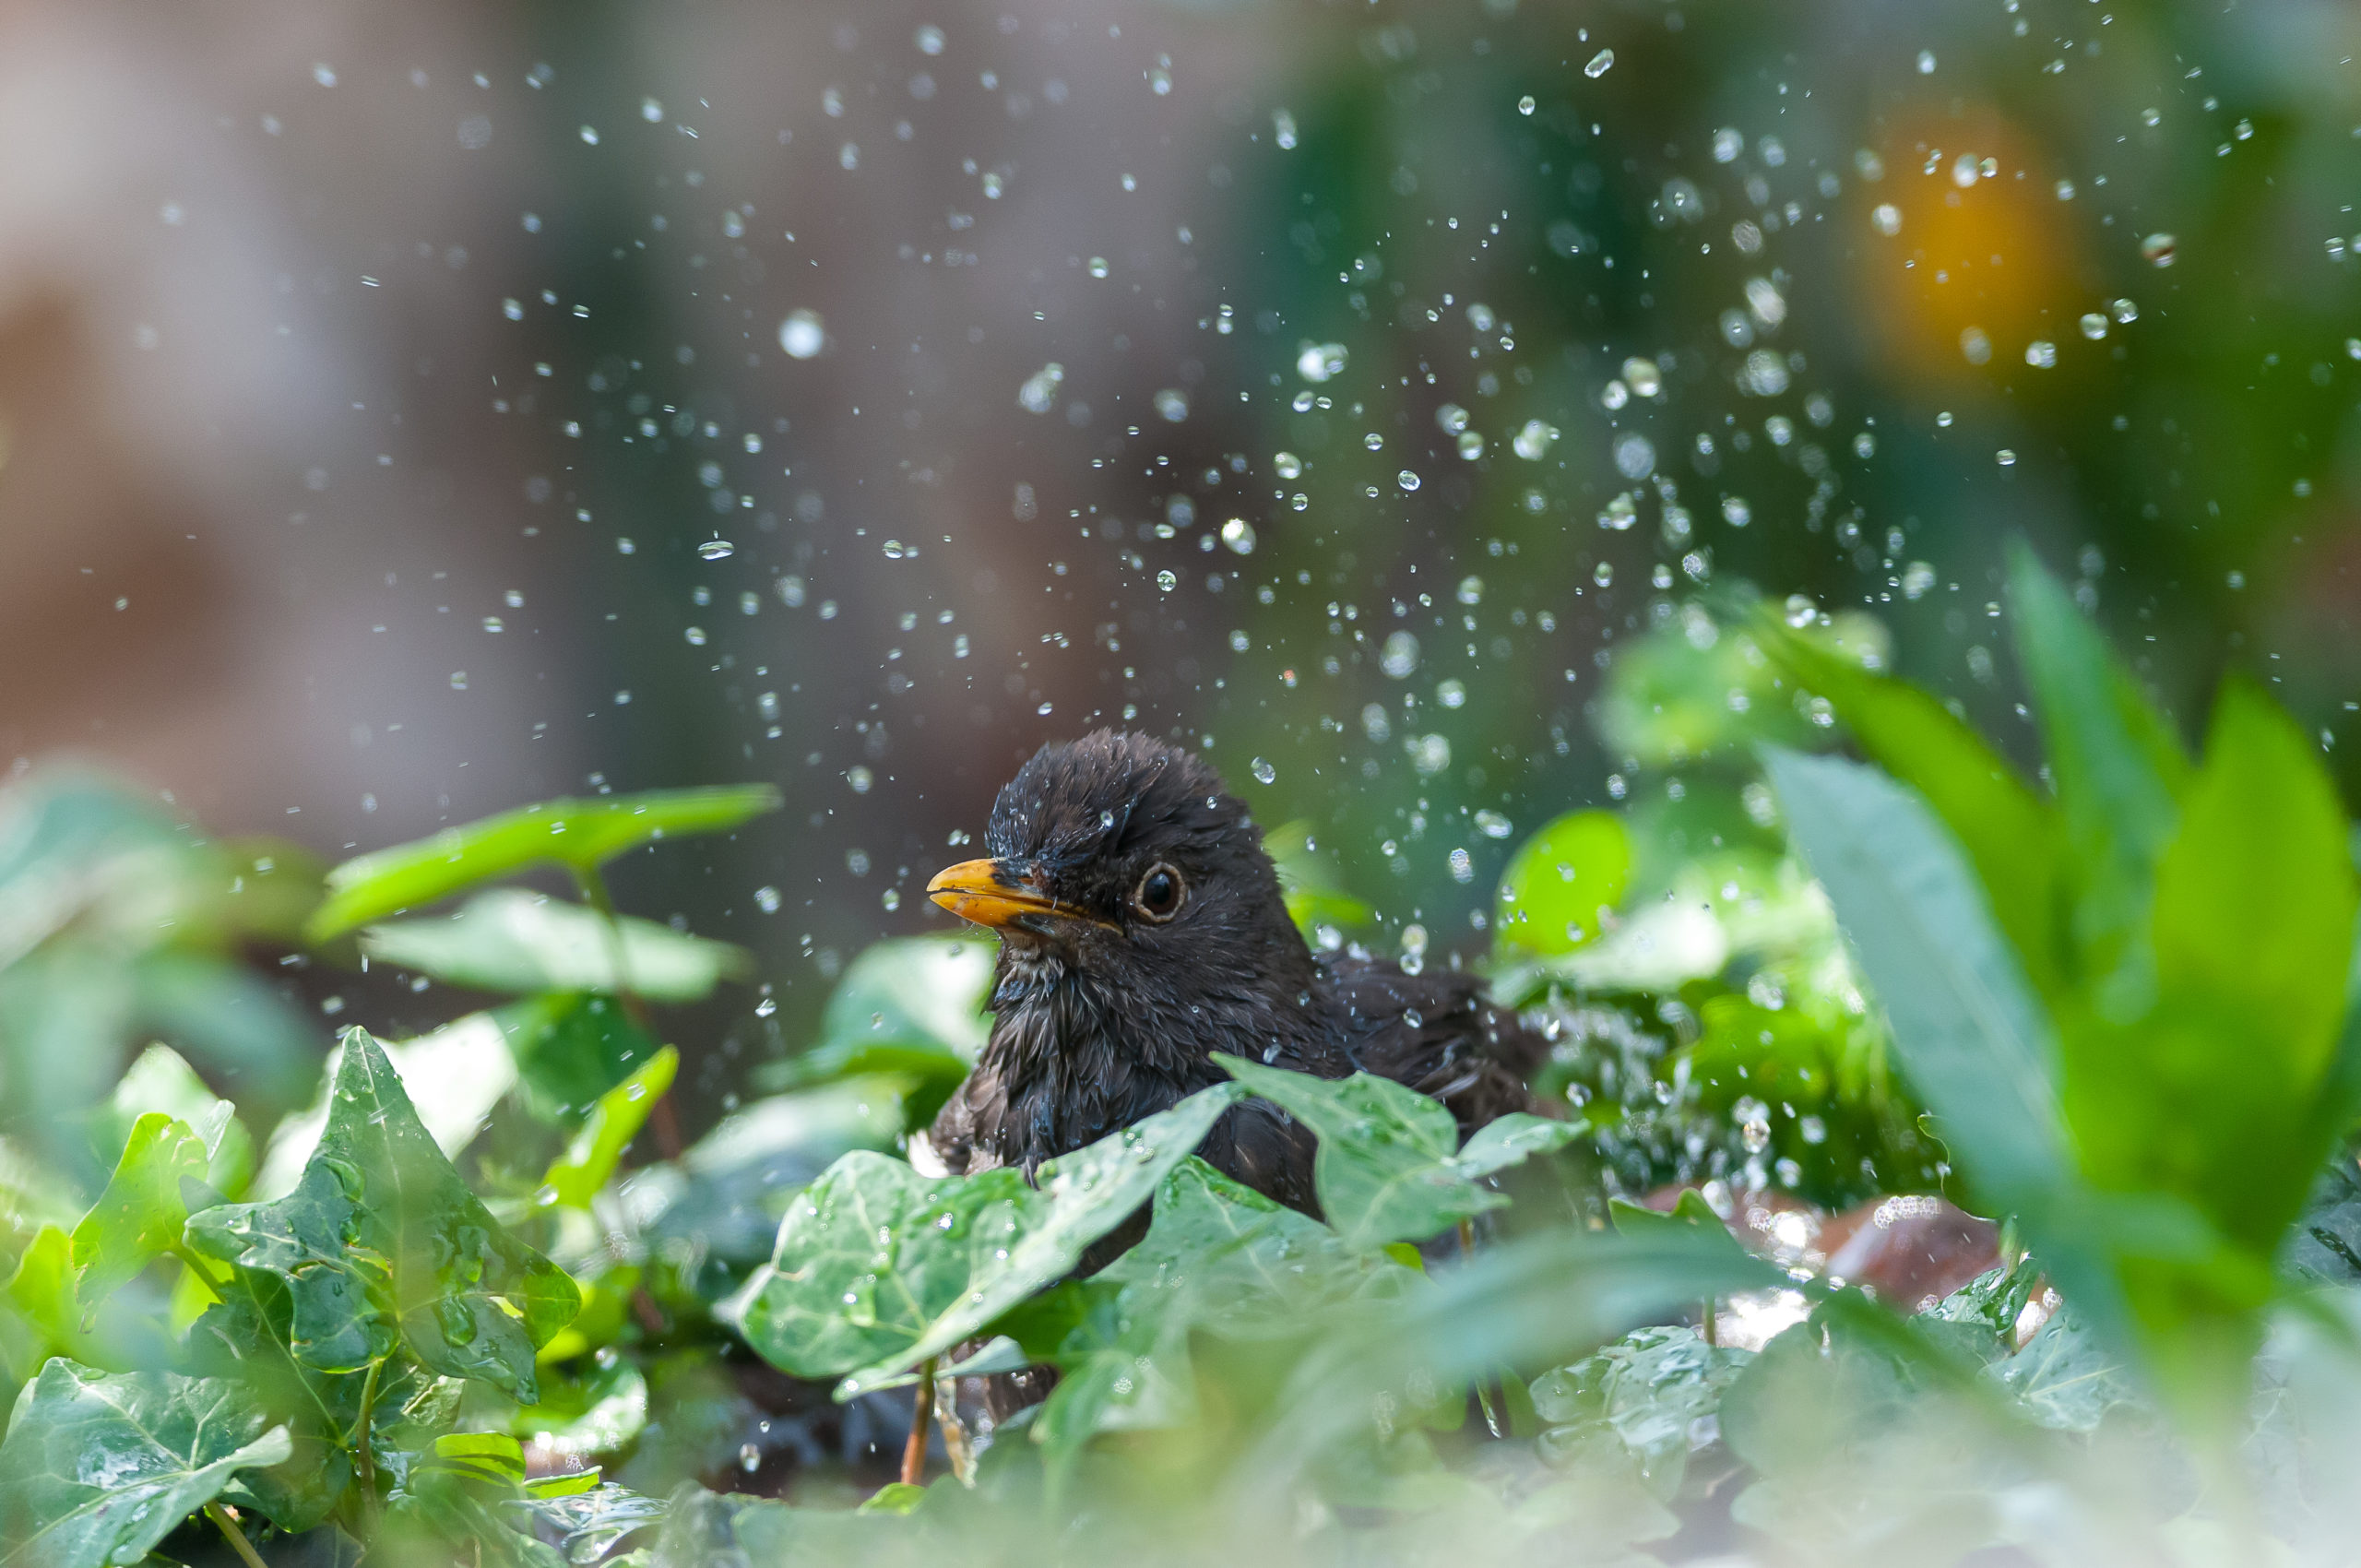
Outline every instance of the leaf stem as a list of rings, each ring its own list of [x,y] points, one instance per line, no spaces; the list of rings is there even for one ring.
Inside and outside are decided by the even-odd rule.
[[[236,1520],[217,1502],[208,1502],[202,1511],[219,1529],[236,1553],[249,1568],[267,1568],[267,1564],[249,1541]]]
[[[654,1029],[646,1003],[631,986],[624,936],[620,916],[599,864],[573,862],[569,867],[587,905],[602,917],[611,968],[616,996],[627,1017],[638,1029],[653,1037]],[[667,1095],[653,1107],[649,1120],[660,1150],[666,1158],[677,1158],[683,1147],[678,1119]]]
[[[938,1358],[929,1358],[920,1370],[911,1428],[902,1462],[900,1479],[904,1484],[919,1485],[923,1477],[935,1402]]]
[[[174,1241],[166,1250],[203,1283],[218,1301],[226,1301],[229,1279],[214,1275],[207,1263],[183,1241]]]
[[[376,1505],[375,1484],[375,1466],[372,1438],[374,1406],[384,1360],[371,1360],[361,1396],[358,1418],[347,1443],[356,1453],[356,1469],[362,1489],[364,1510],[374,1516]]]

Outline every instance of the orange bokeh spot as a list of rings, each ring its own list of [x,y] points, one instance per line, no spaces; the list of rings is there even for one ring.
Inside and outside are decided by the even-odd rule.
[[[2079,266],[2054,176],[2045,171],[2035,143],[1987,105],[1959,112],[1906,112],[1893,118],[1882,148],[1884,177],[1855,185],[1859,239],[1854,249],[1880,345],[1900,375],[1982,378],[1969,347],[1980,333],[1991,366],[2022,365],[2028,342],[2058,337],[2058,322],[2070,320]],[[1894,233],[1880,232],[1899,219]]]

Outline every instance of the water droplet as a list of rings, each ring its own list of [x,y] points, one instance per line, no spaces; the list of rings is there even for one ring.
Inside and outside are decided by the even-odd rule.
[[[691,646],[703,647],[707,641],[707,635],[702,627],[692,625],[684,629],[684,638]]]
[[[1995,455],[1997,463],[2002,467],[2012,467],[2017,460],[2017,453],[2011,448],[2003,447],[1997,450]]]
[[[1252,526],[1241,518],[1232,517],[1224,522],[1220,530],[1220,538],[1223,543],[1233,552],[1240,555],[1252,554],[1255,547],[1256,534]]]
[[[500,616],[488,615],[482,618],[482,628],[485,632],[496,634],[504,631],[504,622]]]
[[[2160,267],[2171,267],[2177,258],[2177,239],[2171,232],[2158,232],[2149,235],[2142,242],[2141,252],[2142,258],[2153,266]]]
[[[2102,339],[2106,336],[2108,325],[2106,316],[2103,313],[2092,312],[2080,316],[2079,327],[2082,333],[2087,339],[2095,340]]]
[[[1260,782],[1267,785],[1275,781],[1276,774],[1275,767],[1266,759],[1257,755],[1252,761],[1250,770],[1254,778]]]
[[[1177,388],[1164,388],[1156,393],[1153,400],[1159,416],[1168,422],[1177,423],[1185,421],[1190,411],[1190,403],[1186,393]]]
[[[1583,69],[1585,77],[1595,79],[1604,75],[1615,64],[1615,56],[1612,49],[1602,49],[1588,61]]]
[[[1156,580],[1158,588],[1163,592],[1171,592],[1177,586],[1179,581],[1177,573],[1168,568],[1158,571]]]
[[[1398,472],[1396,478],[1397,485],[1405,492],[1416,492],[1419,487],[1421,482],[1418,475],[1406,468]]]
[[[1872,226],[1882,235],[1890,237],[1899,234],[1903,222],[1903,216],[1899,207],[1892,203],[1880,203],[1874,208],[1871,214]]]
[[[728,558],[734,554],[735,545],[730,540],[715,538],[702,542],[698,545],[696,552],[701,559],[709,562],[718,562]]]
[[[2026,363],[2036,368],[2054,368],[2057,362],[2057,349],[2055,343],[2045,339],[2035,339],[2028,344],[2024,356]]]
[[[825,347],[825,334],[822,320],[818,314],[809,309],[797,309],[788,315],[779,327],[778,339],[782,350],[793,360],[808,360],[817,356]]]
[[[1381,650],[1380,666],[1384,674],[1394,679],[1405,679],[1417,669],[1421,655],[1418,637],[1406,631],[1396,631],[1387,636]]]
[[[915,45],[921,53],[931,56],[940,55],[943,51],[945,44],[945,34],[940,27],[927,23],[918,28],[914,35]]]
[[[1530,116],[1536,112],[1536,104],[1535,98],[1529,94],[1519,98],[1516,107],[1521,115]]]
[[[2128,298],[2119,298],[2111,302],[2109,309],[2117,324],[2130,324],[2138,318],[2139,311],[2134,302]]]
[[[1275,472],[1282,479],[1292,480],[1299,477],[1303,470],[1303,465],[1300,459],[1292,452],[1281,451],[1275,455],[1273,461]]]
[[[1526,421],[1511,442],[1516,455],[1527,460],[1538,460],[1545,456],[1560,433],[1556,428],[1538,419]]]
[[[1109,272],[1109,266],[1105,257],[1094,255],[1087,260],[1086,268],[1088,275],[1095,279],[1102,279],[1108,277]]]
[[[757,1445],[750,1442],[742,1445],[738,1457],[740,1467],[743,1472],[752,1473],[759,1467],[761,1461],[761,1454]]]
[[[1479,831],[1489,837],[1496,839],[1507,838],[1513,831],[1513,824],[1508,817],[1497,812],[1487,809],[1477,811],[1473,819]]]
[[[1607,587],[1611,585],[1614,576],[1612,564],[1602,560],[1595,567],[1592,575],[1596,584],[1600,587]]]
[[[1326,382],[1343,371],[1348,360],[1348,350],[1343,343],[1331,342],[1318,344],[1305,343],[1300,351],[1297,362],[1298,374],[1306,381],[1318,384]]]

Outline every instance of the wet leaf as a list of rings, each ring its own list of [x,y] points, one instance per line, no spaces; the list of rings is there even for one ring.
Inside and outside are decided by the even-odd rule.
[[[2053,1082],[2057,1048],[2051,1028],[1987,911],[1986,898],[1957,846],[1917,796],[1860,764],[1772,750],[1765,762],[1799,849],[1828,890],[1837,915],[1890,1016],[1901,1066],[1976,1190],[1999,1212],[2043,1212],[2069,1180]]]
[[[2096,629],[2020,540],[2010,552],[2010,593],[2019,656],[2035,700],[2069,859],[2067,944],[2074,960],[2068,980],[2111,982],[2145,1000],[2153,983],[2153,957],[2138,938],[2148,911],[2156,861],[2173,833],[2189,763],[2168,725],[2148,704]]]
[[[328,896],[305,928],[314,944],[377,919],[430,903],[479,883],[545,863],[585,872],[656,838],[728,831],[780,806],[783,799],[774,785],[751,785],[661,791],[592,799],[559,799],[512,811],[346,861],[327,873]]]
[[[363,1029],[347,1030],[326,1130],[294,1192],[274,1202],[212,1208],[190,1221],[188,1241],[209,1256],[283,1277],[292,1301],[291,1343],[297,1360],[326,1371],[351,1371],[383,1357],[398,1342],[429,1369],[445,1375],[482,1381],[525,1404],[537,1400],[533,1354],[578,1310],[579,1294],[564,1272],[501,1229],[436,1147],[382,1051]]]
[[[669,1511],[667,1503],[611,1483],[601,1483],[584,1491],[553,1497],[530,1497],[517,1507],[559,1538],[559,1549],[569,1563],[588,1564],[608,1561],[614,1548],[635,1534],[661,1525]]]
[[[1804,689],[1825,698],[1868,755],[1901,782],[1917,790],[1961,842],[1990,897],[1993,912],[2038,989],[2048,994],[2058,986],[2057,858],[2063,835],[2054,808],[2026,785],[2008,762],[1931,694],[1906,683],[1874,673],[1814,639],[1798,635],[1767,612],[1757,619],[1755,633],[1770,658]]]
[[[1173,1170],[1157,1190],[1151,1225],[1143,1240],[1091,1279],[1069,1283],[1007,1325],[1035,1356],[1057,1364],[1062,1378],[1030,1431],[1045,1448],[1053,1475],[1067,1470],[1083,1443],[1100,1431],[1174,1424],[1196,1408],[1189,1342],[1199,1332],[1251,1336],[1286,1336],[1319,1322],[1322,1312],[1359,1298],[1392,1294],[1416,1285],[1416,1275],[1380,1253],[1353,1252],[1324,1227],[1239,1183],[1192,1156]]]
[[[288,1434],[235,1383],[155,1372],[106,1374],[62,1359],[52,1361],[20,1398],[0,1451],[0,1564],[9,1568],[93,1568],[138,1561],[195,1510],[217,1497],[239,1472],[284,1461],[291,1453]]]
[[[180,1243],[188,1215],[184,1182],[202,1190],[208,1169],[208,1153],[202,1140],[185,1124],[160,1111],[139,1116],[112,1178],[93,1206],[77,1224],[71,1237],[78,1299],[87,1306],[99,1301],[141,1273],[149,1264]]]
[[[2059,1307],[2014,1357],[1993,1363],[1989,1372],[2022,1402],[2034,1420],[2044,1426],[2072,1431],[2091,1431],[2098,1427],[2109,1410],[2121,1407],[2145,1408],[2132,1377],[2121,1362],[2066,1306]]]
[[[1403,1085],[1366,1073],[1333,1081],[1216,1054],[1214,1060],[1253,1093],[1276,1104],[1311,1129],[1320,1141],[1313,1166],[1315,1187],[1329,1222],[1350,1247],[1373,1248],[1394,1241],[1424,1240],[1509,1200],[1480,1184],[1481,1178],[1580,1136],[1580,1128],[1521,1113],[1506,1116],[1479,1130],[1461,1150],[1455,1119],[1447,1108]]]
[[[470,989],[517,993],[545,992],[626,992],[663,1003],[701,1000],[723,980],[748,973],[749,956],[734,945],[683,934],[659,923],[624,917],[614,921],[584,906],[512,889],[481,893],[453,916],[371,926],[362,933],[361,946],[374,960],[420,971]]]
[[[160,1111],[190,1126],[208,1152],[205,1183],[230,1198],[241,1197],[254,1174],[255,1156],[252,1136],[229,1100],[217,1098],[184,1059],[168,1046],[151,1044],[128,1068],[94,1123],[94,1137],[104,1129],[104,1157],[119,1161],[136,1121],[145,1113]]]
[[[653,1057],[658,1043],[633,1022],[615,998],[599,994],[560,993],[533,996],[492,1011],[516,1065],[523,1104],[532,1115],[563,1127],[576,1127],[603,1096]]]
[[[844,1157],[791,1205],[772,1256],[731,1310],[749,1344],[773,1363],[800,1377],[846,1376],[838,1398],[895,1383],[918,1363],[949,1349],[1072,1269],[1088,1245],[1126,1219],[1244,1092],[1220,1084],[1087,1147],[1040,1167],[1038,1188],[1013,1168],[930,1181],[897,1159],[861,1151]]]
[[[1602,1441],[1615,1443],[1634,1462],[1649,1491],[1663,1501],[1679,1492],[1691,1453],[1718,1437],[1716,1418],[1722,1396],[1753,1359],[1752,1351],[1709,1345],[1688,1326],[1640,1328],[1579,1361],[1544,1374],[1530,1386],[1536,1415],[1548,1425],[1536,1441],[1537,1451],[1547,1462],[1562,1465],[1585,1462],[1592,1445]]]
[[[599,1099],[564,1154],[550,1167],[535,1197],[536,1204],[585,1208],[613,1175],[628,1147],[673,1082],[680,1058],[677,1050],[666,1045],[642,1067]]]
[[[409,1040],[376,1043],[394,1066],[413,1110],[445,1156],[454,1159],[479,1135],[488,1116],[516,1083],[517,1074],[498,1014],[477,1013]],[[272,1134],[253,1189],[257,1199],[277,1198],[291,1192],[317,1147],[328,1122],[334,1080],[344,1056],[340,1045],[327,1054],[327,1075],[312,1104],[282,1120]]]

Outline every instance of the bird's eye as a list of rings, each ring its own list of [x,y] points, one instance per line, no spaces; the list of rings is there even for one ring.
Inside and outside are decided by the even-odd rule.
[[[1158,862],[1144,875],[1133,896],[1134,907],[1143,917],[1159,923],[1170,921],[1180,910],[1186,897],[1186,885],[1181,873],[1170,865]]]

